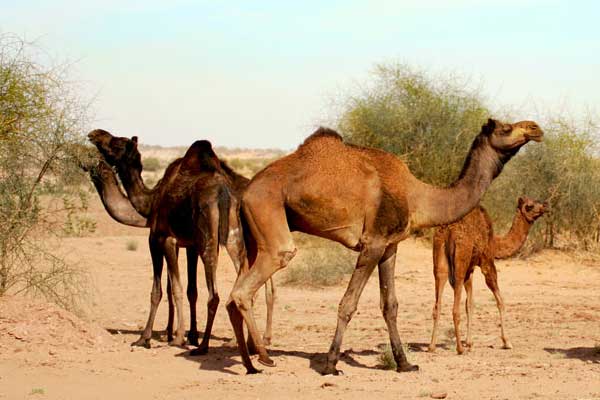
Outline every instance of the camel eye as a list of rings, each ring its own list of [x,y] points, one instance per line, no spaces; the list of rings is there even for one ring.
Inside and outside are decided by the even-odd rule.
[[[509,125],[504,125],[502,128],[503,133],[507,134],[511,132],[512,131],[512,127]]]
[[[533,210],[534,206],[532,205],[526,205],[525,208],[526,211],[529,212]]]

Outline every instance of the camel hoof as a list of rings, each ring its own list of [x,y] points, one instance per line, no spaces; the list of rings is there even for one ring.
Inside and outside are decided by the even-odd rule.
[[[331,366],[327,366],[321,373],[321,375],[325,376],[326,375],[332,375],[336,376],[343,375],[343,371],[341,370],[336,369],[336,368]]]
[[[396,371],[399,372],[410,372],[419,371],[419,366],[415,364],[406,363],[397,367]]]
[[[506,342],[503,346],[502,348],[505,349],[513,349],[513,347],[511,343],[510,342]]]
[[[436,351],[436,347],[434,346],[429,346],[428,348],[428,352],[433,353],[437,352]]]
[[[472,349],[473,347],[473,342],[469,342],[467,341],[465,345],[466,345],[467,348]]]
[[[151,339],[141,338],[131,343],[131,346],[134,346],[143,347],[147,349],[151,349],[150,340]]]
[[[275,367],[276,365],[274,361],[267,356],[268,357],[262,358],[260,357],[258,358],[258,362],[268,367]]]
[[[195,332],[190,331],[188,334],[187,339],[188,344],[194,346],[198,347],[199,345],[199,340],[198,342],[199,337],[199,333],[197,331]]]
[[[177,338],[170,342],[169,341],[169,346],[178,347],[185,347],[185,339],[183,338]]]
[[[191,350],[190,352],[190,356],[197,356],[206,355],[208,352],[208,347],[206,346],[204,347],[200,346],[196,348]]]
[[[262,370],[257,369],[252,366],[249,368],[247,368],[247,375],[262,373]]]
[[[270,346],[271,344],[271,339],[272,338],[264,336],[266,337],[263,337],[263,344],[266,346]]]

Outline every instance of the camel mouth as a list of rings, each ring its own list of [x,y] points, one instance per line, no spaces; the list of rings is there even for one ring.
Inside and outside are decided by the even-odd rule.
[[[539,132],[541,133],[529,134],[527,134],[526,137],[528,140],[532,140],[536,142],[542,142],[543,140],[543,133]]]

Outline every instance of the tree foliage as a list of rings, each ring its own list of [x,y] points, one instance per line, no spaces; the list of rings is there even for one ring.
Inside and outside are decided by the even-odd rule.
[[[57,252],[57,243],[63,230],[56,216],[62,212],[77,213],[85,207],[85,194],[80,187],[84,179],[78,163],[87,155],[81,134],[88,117],[88,106],[76,96],[73,84],[68,81],[65,68],[48,68],[35,61],[37,55],[35,47],[12,35],[0,35],[0,227],[0,295],[10,291],[40,294],[64,306],[72,304],[79,285],[79,277],[75,268],[64,261]],[[62,199],[58,203],[52,199]]]

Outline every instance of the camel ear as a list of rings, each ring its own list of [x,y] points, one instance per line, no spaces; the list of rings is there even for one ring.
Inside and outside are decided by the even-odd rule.
[[[494,119],[490,118],[488,118],[487,124],[483,125],[482,128],[482,132],[488,135],[492,133],[495,130],[496,126],[496,122]]]
[[[518,208],[520,209],[524,203],[524,199],[523,197],[519,197],[518,202]]]
[[[136,136],[132,136],[131,141],[133,141],[137,146],[138,142],[138,137]]]

